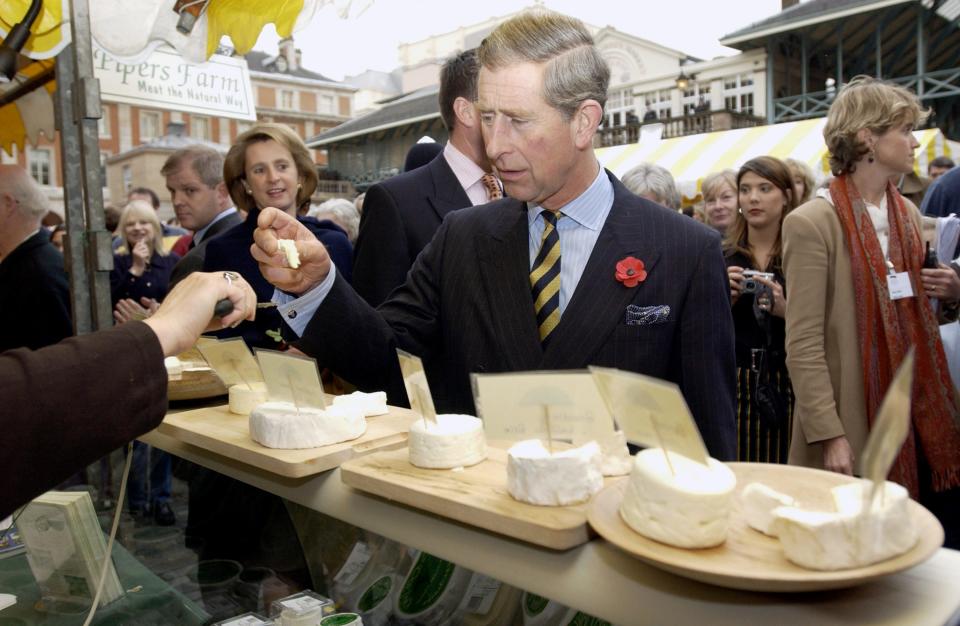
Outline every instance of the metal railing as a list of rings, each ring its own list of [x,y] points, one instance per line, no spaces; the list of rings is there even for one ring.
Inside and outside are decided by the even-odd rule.
[[[765,119],[748,114],[724,109],[725,110],[699,112],[691,115],[663,118],[650,122],[664,124],[662,139],[716,131],[759,126],[767,123]],[[598,133],[599,147],[604,147],[636,143],[640,136],[641,122],[633,122],[628,124],[600,129]]]

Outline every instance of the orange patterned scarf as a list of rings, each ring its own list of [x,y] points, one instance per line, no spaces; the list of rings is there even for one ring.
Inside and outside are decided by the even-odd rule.
[[[889,182],[886,193],[889,228],[888,256],[897,272],[909,271],[915,296],[894,301],[889,298],[886,262],[865,203],[853,182],[847,175],[840,175],[831,183],[830,190],[839,219],[845,233],[851,261],[853,283],[858,306],[857,323],[860,342],[868,425],[872,428],[877,412],[894,374],[911,346],[917,346],[911,405],[911,430],[891,471],[890,479],[905,486],[915,499],[919,494],[918,451],[931,469],[930,484],[935,492],[960,486],[960,428],[956,420],[956,391],[953,387],[940,337],[938,323],[928,298],[924,296],[920,276],[924,253],[921,236],[896,187]]]

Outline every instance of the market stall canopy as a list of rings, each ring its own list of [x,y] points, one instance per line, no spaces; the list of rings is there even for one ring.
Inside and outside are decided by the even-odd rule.
[[[793,158],[808,163],[820,180],[829,175],[828,153],[822,135],[826,117],[772,125],[692,135],[657,141],[643,141],[639,143],[598,149],[596,153],[601,164],[619,177],[640,163],[649,162],[663,166],[672,173],[683,196],[684,206],[697,201],[702,179],[710,173],[729,168],[736,169],[749,159],[763,155],[771,155],[782,159]],[[926,176],[927,163],[937,156],[960,156],[960,143],[947,140],[938,128],[914,131],[920,146],[916,154],[915,171],[920,175]]]

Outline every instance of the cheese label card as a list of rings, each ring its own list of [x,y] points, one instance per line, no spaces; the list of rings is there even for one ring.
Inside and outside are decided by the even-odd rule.
[[[482,418],[487,438],[513,441],[526,439],[561,440],[577,443],[593,440],[601,440],[611,435],[614,429],[613,420],[588,371],[536,372],[471,375],[478,416]]]
[[[315,360],[309,357],[256,348],[255,352],[267,389],[267,393],[269,401],[290,402],[301,408],[326,409],[325,395]]]
[[[263,378],[256,360],[250,352],[242,338],[237,337],[221,341],[198,343],[197,347],[200,352],[226,386],[237,384],[249,385],[255,382],[262,382]]]
[[[639,374],[609,368],[589,367],[597,386],[615,420],[623,431],[627,440],[645,447],[660,447],[706,465],[708,458],[707,450],[691,413],[679,389],[675,384]]]
[[[422,362],[420,358],[398,348],[397,353],[407,395],[412,410],[431,422],[436,422],[436,412]]]
[[[914,349],[911,348],[895,375],[879,409],[861,457],[860,476],[875,482],[875,487],[884,482],[909,432],[910,422],[910,406],[914,364]]]

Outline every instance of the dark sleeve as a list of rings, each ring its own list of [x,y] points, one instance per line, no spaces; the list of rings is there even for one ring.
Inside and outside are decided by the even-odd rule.
[[[58,344],[35,351],[19,349],[0,354],[0,421],[3,429],[0,475],[7,477],[0,492],[0,518],[63,480],[86,465],[158,425],[166,411],[167,378],[160,343],[151,329],[140,322],[132,322],[109,330],[67,339]]]
[[[53,276],[48,275],[42,284],[30,286],[29,290],[30,294],[21,305],[27,307],[30,312],[29,331],[25,329],[25,341],[19,345],[34,349],[51,345],[73,335],[72,317],[69,290],[66,274],[62,267],[58,265]]]
[[[682,390],[711,456],[722,461],[736,461],[736,398],[735,394],[736,374],[733,322],[731,312],[726,268],[718,237],[711,237],[700,253],[698,266],[689,285],[686,301],[683,307],[680,331],[682,379]]]
[[[440,340],[439,316],[440,310],[440,267],[449,224],[454,220],[444,220],[436,236],[418,257],[406,279],[384,304],[375,310],[338,274],[331,291],[320,306],[296,346],[348,381],[365,391],[385,390],[392,404],[406,405],[406,398],[395,350],[399,347],[428,361]]]
[[[943,189],[944,185],[937,181],[929,188],[924,196],[921,206],[921,213],[926,216],[933,217],[945,217],[952,213],[949,200]]]
[[[171,272],[169,286],[170,290],[178,283],[191,273],[203,270],[205,244],[202,244],[187,252],[174,266]]]
[[[352,283],[358,294],[373,306],[380,306],[395,288],[403,283],[410,268],[410,259],[404,227],[396,201],[387,189],[380,185],[373,185],[365,195],[358,237],[355,245]]]
[[[353,249],[346,235],[339,230],[335,230],[329,229],[316,234],[318,238],[324,245],[334,264],[336,265],[338,274],[342,276],[348,283],[352,281],[353,259]]]
[[[122,294],[123,282],[127,272],[127,268],[125,267],[124,258],[128,255],[122,255],[114,254],[114,260],[113,267],[110,273],[110,282],[112,303],[115,306],[118,301],[123,298]]]

